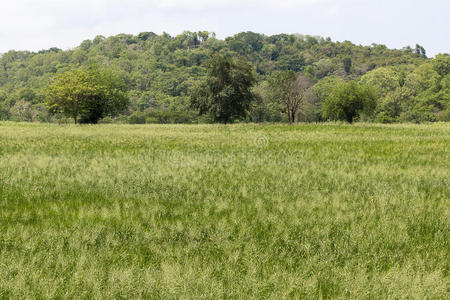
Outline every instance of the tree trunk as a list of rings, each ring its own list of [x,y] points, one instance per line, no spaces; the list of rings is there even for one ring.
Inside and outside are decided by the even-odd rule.
[[[291,111],[289,107],[289,105],[287,108],[287,112],[289,123],[292,123],[291,116]]]
[[[292,113],[291,119],[292,119],[291,123],[295,123],[296,110],[294,110],[296,109],[292,110],[291,115]]]

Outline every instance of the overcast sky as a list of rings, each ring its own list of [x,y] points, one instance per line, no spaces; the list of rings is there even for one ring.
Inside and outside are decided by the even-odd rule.
[[[13,49],[34,51],[54,47],[66,49],[75,47],[86,39],[92,39],[97,35],[109,36],[120,33],[129,33],[136,34],[143,31],[152,31],[159,34],[165,31],[173,35],[189,30],[194,31],[203,30],[214,31],[220,39],[242,31],[253,31],[266,34],[287,33],[298,33],[330,37],[335,41],[349,40],[357,44],[369,45],[374,42],[393,48],[400,48],[418,43],[424,46],[429,55],[450,51],[450,0],[286,0],[122,0],[3,0],[0,6],[0,53]]]

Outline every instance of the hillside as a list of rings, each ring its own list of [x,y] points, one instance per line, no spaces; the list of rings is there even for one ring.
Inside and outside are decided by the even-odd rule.
[[[268,36],[251,32],[244,32],[222,40],[216,38],[214,33],[206,32],[187,32],[174,37],[167,34],[158,35],[150,32],[144,32],[137,35],[121,34],[107,38],[100,36],[83,42],[75,49],[64,51],[54,48],[37,52],[9,51],[0,57],[0,120],[41,121],[52,121],[54,116],[49,115],[45,106],[45,88],[56,73],[61,73],[77,67],[95,65],[111,68],[126,82],[130,104],[126,113],[119,117],[118,121],[134,123],[155,123],[208,122],[207,117],[200,118],[190,107],[189,89],[205,76],[205,63],[214,53],[219,52],[248,60],[254,68],[258,83],[254,90],[259,96],[250,113],[248,120],[256,122],[265,121],[285,121],[285,116],[271,104],[267,91],[267,81],[277,70],[292,70],[303,73],[314,83],[303,104],[298,121],[321,121],[321,104],[328,95],[332,86],[340,80],[357,80],[373,86],[379,97],[379,101],[375,121],[384,122],[414,121],[449,121],[450,93],[449,54],[438,55],[435,59],[426,58],[426,51],[418,44],[415,49],[407,47],[400,50],[390,49],[383,45],[360,46],[349,42],[334,42],[327,38],[284,34]]]

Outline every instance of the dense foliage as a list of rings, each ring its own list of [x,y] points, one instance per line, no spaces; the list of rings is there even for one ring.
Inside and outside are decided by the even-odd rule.
[[[251,66],[245,62],[240,61],[236,61],[226,56],[215,54],[208,63],[208,75],[206,79],[195,87],[191,94],[193,107],[199,110],[200,114],[210,113],[214,121],[226,124],[246,117],[251,104],[255,97],[251,89],[255,81]]]
[[[98,120],[108,115],[114,115],[120,112],[126,108],[128,103],[125,93],[125,86],[121,80],[114,76],[114,74],[105,70],[101,71],[97,69],[85,69],[81,68],[57,75],[47,89],[47,105],[51,113],[63,113],[65,116],[73,118],[75,125],[79,119],[83,123],[90,123],[97,124]]]
[[[321,112],[323,102],[335,86],[333,82],[353,80],[373,87],[377,95],[377,104],[373,119],[382,122],[412,121],[416,122],[450,120],[449,96],[450,92],[449,54],[442,54],[432,59],[426,58],[426,51],[422,46],[406,47],[400,50],[390,49],[383,45],[359,46],[347,41],[337,42],[318,37],[282,34],[270,36],[249,32],[244,32],[222,40],[215,38],[214,34],[207,32],[185,32],[175,37],[165,33],[159,36],[148,31],[136,35],[121,34],[107,38],[100,36],[83,42],[74,49],[64,51],[54,48],[37,52],[9,51],[0,57],[0,119],[35,121],[50,121],[54,119],[45,108],[46,88],[54,76],[76,68],[96,65],[109,68],[125,82],[127,95],[130,101],[128,108],[116,121],[142,123],[207,122],[211,118],[201,117],[192,109],[190,91],[207,77],[207,63],[212,56],[217,53],[238,59],[245,59],[252,65],[257,83],[254,89],[257,101],[252,104],[247,120],[256,122],[267,121],[287,121],[288,117],[281,101],[274,101],[268,84],[275,74],[282,71],[293,71],[301,78],[308,78],[313,84],[304,94],[300,108],[296,112],[295,120],[317,122],[325,119]],[[114,120],[108,117],[101,122],[109,122]]]
[[[359,85],[354,81],[349,81],[351,82],[337,84],[332,90],[332,91],[323,104],[323,115],[326,119],[347,121],[348,123],[352,123],[355,119],[359,118],[363,115],[366,117],[370,117],[373,113],[376,107],[376,98],[372,88],[364,85]]]

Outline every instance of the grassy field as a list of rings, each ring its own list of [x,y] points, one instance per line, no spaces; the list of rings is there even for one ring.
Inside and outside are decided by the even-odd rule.
[[[450,292],[450,124],[416,125],[231,125],[174,125],[138,126],[126,125],[66,126],[35,124],[0,123],[0,298],[210,298],[418,298],[447,298]]]

